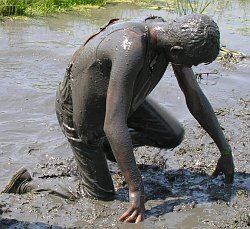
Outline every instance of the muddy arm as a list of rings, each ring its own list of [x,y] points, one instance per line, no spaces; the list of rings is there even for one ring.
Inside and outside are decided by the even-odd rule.
[[[206,97],[200,88],[196,80],[193,72],[191,68],[180,66],[182,65],[173,65],[174,71],[179,84],[185,96],[188,108],[192,114],[195,118],[208,133],[212,138],[215,142],[221,153],[221,157],[217,165],[216,170],[214,174],[216,176],[221,172],[225,173],[226,178],[226,182],[230,183],[233,179],[234,168],[232,156],[231,148],[223,133],[219,123],[211,105]]]
[[[109,84],[107,95],[106,106],[106,112],[104,126],[104,130],[112,148],[112,150],[120,168],[128,184],[131,191],[135,191],[141,188],[142,184],[140,175],[136,165],[134,157],[131,137],[128,130],[127,123],[127,117],[129,110],[130,104],[132,99],[134,79],[137,73],[135,69],[125,69],[127,65],[117,66],[115,62],[112,68],[111,77]]]
[[[145,209],[144,206],[144,190],[141,176],[136,164],[133,152],[132,141],[128,129],[127,122],[127,118],[133,94],[133,86],[137,75],[142,67],[144,59],[144,51],[141,42],[141,38],[137,39],[133,37],[133,42],[131,42],[129,49],[124,49],[122,54],[118,55],[112,56],[112,67],[107,95],[106,106],[106,112],[104,126],[104,130],[110,144],[115,157],[129,187],[130,208],[124,213],[120,219],[121,221],[132,222],[140,222],[143,218]],[[130,42],[129,37],[127,42]]]

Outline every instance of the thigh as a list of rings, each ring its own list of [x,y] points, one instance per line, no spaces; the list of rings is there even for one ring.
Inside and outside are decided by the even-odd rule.
[[[95,137],[93,142],[92,134],[85,133],[87,134],[85,139],[80,138],[75,128],[74,129],[72,110],[70,105],[66,104],[61,101],[61,97],[57,94],[56,111],[57,117],[62,130],[64,134],[67,138],[70,144],[75,157],[82,180],[83,185],[83,189],[87,197],[99,199],[104,200],[110,200],[114,198],[114,188],[113,183],[107,164],[106,158],[103,152],[100,147],[100,138]],[[89,134],[91,137],[88,138]]]
[[[154,139],[158,144],[159,146],[166,147],[174,147],[182,141],[184,133],[184,130],[181,124],[172,116],[161,106],[151,99],[147,97],[143,104],[129,117],[128,122],[128,127],[147,135],[149,139]]]
[[[101,150],[99,145],[87,145],[81,142],[77,142],[70,140],[69,141],[77,163],[81,178],[82,178],[83,190],[87,197],[103,200],[110,200],[114,199],[115,193],[113,183],[108,167],[106,158],[103,151]]]

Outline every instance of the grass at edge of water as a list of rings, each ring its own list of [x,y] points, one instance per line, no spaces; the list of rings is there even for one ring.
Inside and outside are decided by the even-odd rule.
[[[36,16],[45,16],[54,13],[69,11],[69,10],[80,11],[82,12],[89,8],[97,8],[102,7],[110,3],[119,3],[123,2],[126,3],[140,5],[146,5],[151,4],[154,0],[0,0],[0,19],[4,17],[10,17],[14,18],[18,16],[29,16],[27,17]]]
[[[0,17],[4,17],[27,16],[42,16],[58,12],[63,12],[71,9],[76,6],[80,5],[84,5],[84,6],[89,8],[95,6],[99,6],[99,7],[106,4],[108,0],[0,0]]]
[[[40,16],[46,15],[58,12],[64,12],[70,10],[79,11],[83,11],[87,8],[100,7],[104,6],[110,3],[125,3],[138,5],[147,7],[155,10],[160,9],[164,9],[172,11],[177,11],[178,15],[197,12],[197,6],[203,6],[203,2],[210,2],[210,0],[202,0],[201,3],[196,0],[194,0],[194,3],[191,3],[191,0],[136,0],[0,0],[0,17],[3,16]]]

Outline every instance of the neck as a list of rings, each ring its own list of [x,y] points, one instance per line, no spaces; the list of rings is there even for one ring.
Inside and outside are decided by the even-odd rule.
[[[158,50],[165,50],[165,52],[168,52],[170,50],[171,46],[170,42],[168,41],[171,41],[169,31],[169,24],[165,22],[153,22],[149,24],[148,24],[150,39],[151,44]]]
[[[155,30],[151,27],[151,29],[149,26],[149,37],[151,45],[156,49],[157,49],[157,35]]]

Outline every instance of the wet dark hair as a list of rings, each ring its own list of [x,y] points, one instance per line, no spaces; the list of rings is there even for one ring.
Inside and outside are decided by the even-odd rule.
[[[175,20],[172,24],[172,34],[171,34],[173,45],[179,45],[184,47],[185,56],[192,59],[193,62],[200,63],[209,63],[215,60],[219,53],[220,47],[220,34],[219,29],[217,25],[209,16],[205,15],[198,14],[196,15],[189,15],[181,17]]]

